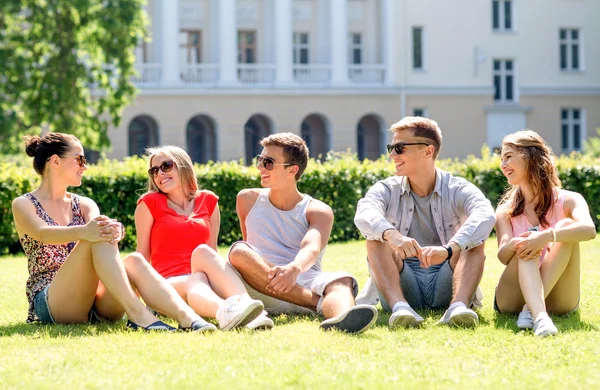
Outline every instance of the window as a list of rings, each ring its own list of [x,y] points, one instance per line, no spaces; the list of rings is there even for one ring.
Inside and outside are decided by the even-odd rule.
[[[582,110],[578,108],[572,108],[568,109],[564,108],[561,111],[561,135],[563,152],[577,151],[581,150],[583,135],[583,125]]]
[[[560,69],[563,71],[578,71],[582,68],[580,66],[581,60],[581,52],[580,33],[579,29],[559,29],[560,49]]]
[[[427,117],[427,110],[424,108],[414,108],[413,111],[413,116],[423,117]]]
[[[310,49],[309,34],[307,33],[293,32],[293,64],[309,64],[310,62],[309,55]]]
[[[186,30],[182,29],[180,32],[180,57],[184,64],[197,64],[202,62],[201,30]]]
[[[238,33],[238,63],[242,63],[251,64],[256,63],[256,32],[248,30],[239,30]]]
[[[498,102],[509,102],[515,100],[514,83],[514,62],[511,60],[499,60],[497,59],[493,61],[493,79],[495,92],[494,96],[494,100]]]
[[[423,27],[413,27],[412,31],[413,51],[413,70],[423,70]]]
[[[492,0],[492,24],[493,30],[498,31],[513,31],[513,0]]]
[[[360,33],[350,33],[349,58],[348,57],[350,64],[363,64],[362,53],[363,53],[362,34]]]

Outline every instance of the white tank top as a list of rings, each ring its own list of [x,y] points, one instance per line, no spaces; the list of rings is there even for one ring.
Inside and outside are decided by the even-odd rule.
[[[308,230],[309,226],[306,216],[306,212],[312,198],[308,195],[304,194],[302,199],[292,210],[284,211],[276,208],[269,200],[270,189],[261,189],[259,196],[249,213],[245,221],[248,243],[256,247],[267,260],[275,265],[283,266],[292,262],[299,251],[301,243]],[[320,253],[315,264],[310,268],[321,272],[321,261],[325,252],[325,247]]]

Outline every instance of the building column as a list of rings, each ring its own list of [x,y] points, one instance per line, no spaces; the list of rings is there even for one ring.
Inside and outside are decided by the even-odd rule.
[[[397,86],[399,83],[399,76],[398,45],[397,32],[394,27],[397,25],[397,19],[400,15],[400,11],[396,0],[382,0],[381,14],[380,16],[383,28],[381,41],[382,45],[383,63],[385,66],[385,78],[384,82],[386,86]]]
[[[331,36],[330,34],[331,49],[332,85],[347,85],[349,80],[348,73],[348,13],[347,0],[331,0],[330,16]]]
[[[232,85],[237,84],[237,27],[236,18],[237,14],[236,7],[236,0],[219,0],[219,20],[218,24],[219,36],[219,60],[220,64],[219,69],[219,84],[224,85]]]
[[[161,85],[170,87],[179,85],[181,81],[180,77],[179,60],[179,6],[178,1],[174,3],[172,0],[161,0],[160,5],[161,11],[161,45],[162,67],[162,74]]]
[[[274,9],[275,23],[276,28],[275,41],[276,84],[283,85],[293,83],[293,54],[292,37],[293,31],[292,4],[292,0],[276,0]]]

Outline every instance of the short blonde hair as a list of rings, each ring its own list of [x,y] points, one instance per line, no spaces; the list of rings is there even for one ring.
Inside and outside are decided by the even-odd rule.
[[[152,161],[155,156],[161,154],[172,160],[175,164],[175,169],[177,169],[180,176],[180,183],[185,193],[192,197],[196,195],[199,190],[198,182],[194,172],[192,160],[185,150],[180,147],[169,145],[145,149],[148,156],[148,168],[152,168]],[[150,176],[148,183],[148,193],[161,192],[154,182],[153,177]]]
[[[423,138],[429,140],[434,146],[434,159],[438,157],[442,144],[442,134],[437,122],[431,119],[421,117],[407,116],[391,126],[389,131],[396,132],[404,130],[414,130],[414,137]]]

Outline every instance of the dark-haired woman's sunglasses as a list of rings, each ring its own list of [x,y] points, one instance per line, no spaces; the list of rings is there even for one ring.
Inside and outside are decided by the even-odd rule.
[[[286,166],[293,165],[295,164],[287,163],[283,163],[277,164],[272,158],[268,157],[264,157],[260,155],[257,155],[256,158],[257,162],[257,166],[262,163],[264,167],[266,170],[270,171],[275,167],[273,166],[279,165]]]
[[[165,173],[171,171],[174,166],[174,162],[171,160],[166,160],[168,161],[163,161],[159,166],[155,166],[151,167],[148,171],[148,173],[151,177],[156,178],[158,175],[159,170]]]
[[[82,167],[87,164],[87,161],[84,155],[78,155],[74,157],[76,158],[75,159],[78,163],[80,167]]]
[[[417,145],[423,145],[430,146],[428,145],[430,144],[421,142],[415,143],[406,143],[398,142],[400,143],[386,145],[388,153],[389,154],[391,154],[393,150],[399,155],[402,154],[406,147],[406,146]]]

